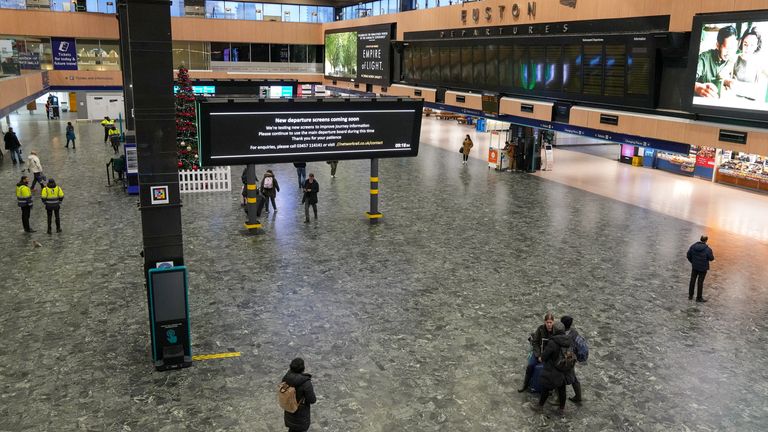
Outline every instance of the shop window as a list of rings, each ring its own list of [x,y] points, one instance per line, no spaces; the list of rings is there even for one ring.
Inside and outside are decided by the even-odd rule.
[[[251,44],[251,62],[269,62],[269,44]]]
[[[231,43],[230,60],[232,62],[251,62],[250,44],[246,43]]]
[[[282,12],[281,5],[277,4],[263,3],[263,20],[268,21],[282,21]]]
[[[185,42],[175,42],[175,40],[172,44],[172,48],[173,64],[174,69],[177,69],[181,66],[189,67],[190,62],[189,57],[189,43]]]
[[[120,70],[120,49],[118,41],[102,41],[100,43],[101,52],[103,56],[101,60],[102,70]]]
[[[324,58],[323,51],[324,47],[323,45],[308,45],[308,63],[324,63]]]
[[[78,70],[100,70],[101,62],[103,57],[98,40],[94,40],[76,39],[76,45],[78,64]]]
[[[211,61],[226,62],[230,61],[230,43],[211,42]]]
[[[290,22],[300,22],[300,7],[297,5],[292,5],[282,4],[282,11],[283,21]]]
[[[270,47],[270,62],[289,62],[290,56],[290,52],[289,45],[281,44],[272,44]]]
[[[210,47],[208,42],[189,42],[189,70],[210,70],[210,64],[211,60]]]
[[[295,63],[307,63],[307,45],[290,45],[290,62]]]

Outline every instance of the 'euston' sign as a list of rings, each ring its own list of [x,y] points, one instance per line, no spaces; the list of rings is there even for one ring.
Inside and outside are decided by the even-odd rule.
[[[493,19],[494,8],[488,6],[483,9],[482,18],[487,22],[491,22]],[[516,20],[521,16],[521,8],[518,3],[513,3],[511,7],[510,15]],[[531,1],[527,3],[527,15],[531,18],[535,18],[536,12],[536,1]],[[474,23],[479,23],[481,19],[481,8],[471,8],[471,18]],[[500,21],[504,21],[507,6],[502,4],[497,6],[498,18]],[[468,9],[461,9],[461,20],[463,24],[467,24],[469,13]]]

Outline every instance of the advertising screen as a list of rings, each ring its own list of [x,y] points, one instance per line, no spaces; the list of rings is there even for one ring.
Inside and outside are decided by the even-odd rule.
[[[744,14],[726,14],[699,16],[695,17],[691,44],[689,76],[690,76],[691,111],[696,113],[731,116],[765,120],[768,115],[768,47],[764,46],[762,39],[768,30],[768,12]]]
[[[325,37],[325,56],[324,75],[329,78],[334,78],[386,86],[390,84],[391,78],[390,65],[392,24],[352,29],[345,29],[326,32]]]
[[[233,101],[213,99],[199,103],[200,152],[205,166],[356,159],[417,156],[421,123],[422,101],[397,99],[317,100],[295,100]]]

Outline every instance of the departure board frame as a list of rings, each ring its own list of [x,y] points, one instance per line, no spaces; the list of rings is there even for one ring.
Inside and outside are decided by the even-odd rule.
[[[656,88],[657,77],[656,46],[653,34],[617,34],[550,36],[517,36],[513,38],[453,39],[443,40],[423,40],[408,41],[404,55],[416,56],[418,52],[446,47],[463,51],[472,50],[472,60],[468,62],[461,56],[461,74],[458,81],[452,71],[456,66],[451,58],[448,74],[442,70],[444,63],[440,63],[437,74],[422,74],[419,70],[426,61],[426,68],[432,71],[431,56],[422,56],[419,62],[409,62],[409,69],[405,67],[400,78],[402,83],[416,85],[447,86],[459,90],[496,92],[523,97],[540,97],[616,105],[655,108],[657,100]],[[494,48],[497,73],[493,82],[480,81],[476,78],[489,76],[486,63],[483,73],[475,73],[476,57],[474,53],[478,46]],[[526,76],[543,68],[551,68],[552,56],[548,55],[549,46],[560,51],[560,61],[556,67],[557,79],[562,79],[563,85],[558,86],[534,76]],[[582,63],[577,76],[565,76],[564,62],[575,46],[579,46]],[[585,47],[598,47],[599,65],[591,74],[584,61]],[[645,92],[632,92],[630,85],[639,81],[645,84]],[[578,93],[565,85],[574,77],[580,87]],[[591,83],[599,86],[599,92],[584,92],[584,86]],[[624,46],[622,59],[611,55],[613,49]],[[610,74],[612,65],[623,68],[623,72]],[[610,84],[611,92],[606,93],[606,84]],[[529,67],[522,67],[521,62],[527,62]],[[507,54],[513,55],[508,61]]]

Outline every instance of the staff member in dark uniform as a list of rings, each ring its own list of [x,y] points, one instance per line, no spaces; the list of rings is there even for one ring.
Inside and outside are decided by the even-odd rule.
[[[60,206],[64,196],[63,190],[58,186],[56,185],[55,180],[51,178],[48,181],[46,187],[44,187],[41,193],[41,198],[45,206],[47,213],[47,234],[52,234],[51,225],[53,215],[55,214],[56,230],[57,234],[62,232],[60,220]]]
[[[31,229],[29,221],[33,204],[31,191],[29,187],[29,181],[27,176],[21,176],[19,183],[16,186],[16,191],[17,203],[22,212],[22,221],[25,232],[31,233],[36,231]]]

